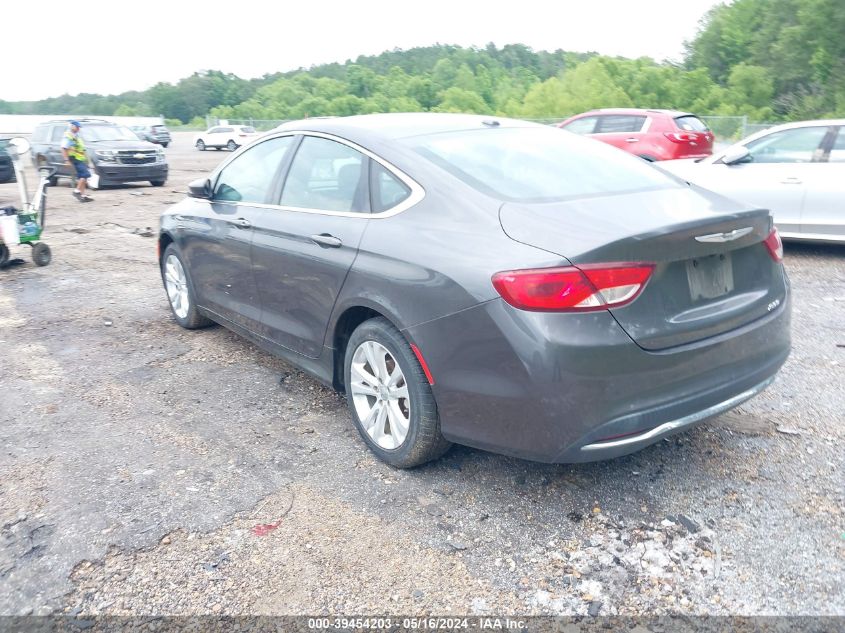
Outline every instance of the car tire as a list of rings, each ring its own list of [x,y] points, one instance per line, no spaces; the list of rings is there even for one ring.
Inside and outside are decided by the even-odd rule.
[[[352,334],[346,348],[344,367],[347,402],[354,423],[367,446],[384,462],[398,468],[411,468],[435,459],[443,455],[452,445],[441,435],[439,416],[433,394],[425,373],[409,344],[400,331],[386,319],[379,317],[364,321]]]
[[[229,151],[234,152],[238,147],[238,146],[233,140],[229,140],[226,146]]]
[[[48,186],[54,187],[58,185],[58,179],[57,175],[52,177],[48,178],[47,182]]]
[[[169,144],[170,143],[162,143],[162,147],[165,148],[167,148]]]
[[[5,243],[0,243],[0,269],[7,264],[10,258],[10,252],[8,248]]]
[[[48,245],[42,242],[40,242],[33,245],[32,253],[32,257],[35,264],[40,267],[47,266],[51,261],[51,250]]]
[[[171,243],[164,251],[160,264],[162,277],[172,314],[179,325],[186,329],[197,329],[210,326],[213,322],[198,311],[196,301],[196,296],[190,276],[184,264],[182,256],[177,247]]]
[[[150,183],[153,187],[160,187],[164,186],[166,181],[162,180],[151,180]]]
[[[197,140],[195,145],[196,149],[200,151],[204,151],[206,150],[206,146],[203,140],[201,140],[203,139]]]

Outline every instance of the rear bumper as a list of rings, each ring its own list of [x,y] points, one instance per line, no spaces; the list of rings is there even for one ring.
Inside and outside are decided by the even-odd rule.
[[[99,176],[101,184],[117,184],[144,181],[163,181],[167,179],[168,173],[168,167],[167,163],[154,163],[139,165],[123,165],[111,163],[98,163],[94,165],[94,172]]]
[[[650,429],[619,436],[609,436],[605,439],[577,447],[567,453],[562,461],[591,461],[610,458],[630,453],[671,435],[685,430],[697,423],[714,417],[735,407],[758,394],[774,381],[773,375],[762,382],[728,399],[680,418],[662,423]],[[655,419],[662,417],[659,412],[650,412],[645,416]],[[611,421],[608,426],[617,426],[623,421]]]
[[[728,333],[658,352],[649,352],[637,346],[608,313],[572,314],[546,314],[517,311],[498,299],[460,313],[408,329],[408,337],[419,346],[435,378],[434,391],[444,436],[457,443],[542,462],[582,462],[610,458],[631,453],[740,404],[768,386],[790,352],[790,302],[788,292],[781,306],[764,317]]]

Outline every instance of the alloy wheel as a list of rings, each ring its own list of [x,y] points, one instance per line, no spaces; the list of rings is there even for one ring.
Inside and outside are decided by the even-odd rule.
[[[174,312],[179,318],[184,319],[187,317],[190,306],[190,302],[186,275],[180,260],[172,254],[167,257],[164,270],[165,284],[168,297],[172,308]]]
[[[408,434],[411,416],[411,405],[406,381],[400,365],[388,349],[375,341],[365,341],[355,350],[351,365],[351,381],[350,388],[355,410],[363,428],[372,440],[380,447],[387,450],[395,449],[402,445]]]

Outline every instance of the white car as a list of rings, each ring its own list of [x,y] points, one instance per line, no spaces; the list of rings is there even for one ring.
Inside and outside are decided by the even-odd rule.
[[[215,148],[217,149],[226,148],[231,151],[235,151],[240,146],[247,144],[260,135],[253,126],[239,125],[219,125],[210,128],[204,132],[195,136],[194,141],[195,146],[198,150],[203,151],[208,148]]]
[[[687,181],[734,199],[771,210],[781,236],[785,238],[819,241],[845,242],[845,119],[796,122],[770,128],[752,135],[740,142],[701,160],[662,161],[658,166]]]

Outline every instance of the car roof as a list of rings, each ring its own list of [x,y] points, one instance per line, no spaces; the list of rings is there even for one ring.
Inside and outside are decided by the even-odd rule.
[[[638,115],[643,115],[656,114],[665,115],[674,118],[685,116],[697,116],[689,112],[665,109],[622,108],[604,108],[588,111],[574,116],[609,114]]]
[[[64,124],[68,124],[72,121],[78,121],[81,123],[85,123],[88,125],[119,125],[116,123],[100,119],[82,118],[68,118],[66,119],[56,119],[40,123],[39,125],[51,125],[59,123]]]
[[[489,115],[452,114],[448,113],[383,113],[331,118],[318,118],[287,122],[278,127],[273,131],[305,131],[320,132],[347,137],[376,137],[387,140],[456,131],[477,129],[485,127],[517,128],[548,127],[540,124]]]

